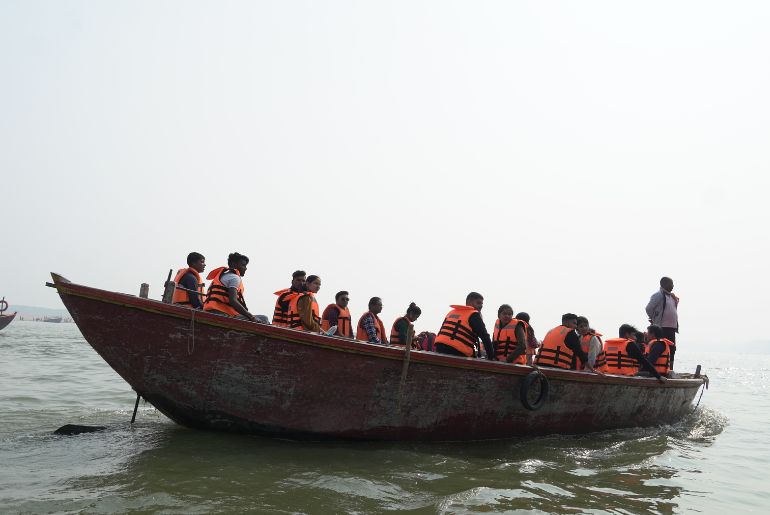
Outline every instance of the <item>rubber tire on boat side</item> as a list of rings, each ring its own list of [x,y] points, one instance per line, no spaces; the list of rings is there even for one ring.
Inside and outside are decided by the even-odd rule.
[[[523,405],[526,409],[534,411],[540,409],[545,403],[548,398],[549,392],[549,382],[546,376],[538,370],[536,370],[529,373],[522,381],[520,385],[520,399]],[[540,394],[534,403],[530,402],[529,395],[529,390],[534,383],[538,378],[541,382],[541,389]]]

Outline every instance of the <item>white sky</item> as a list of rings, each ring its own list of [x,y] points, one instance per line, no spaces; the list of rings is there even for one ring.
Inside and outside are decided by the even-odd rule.
[[[680,343],[746,342],[765,338],[768,307],[768,200],[770,157],[770,5],[766,2],[453,2],[449,1],[101,2],[0,0],[0,155],[2,227],[0,291],[11,303],[57,306],[55,291],[43,287],[50,270],[87,285],[136,294],[142,281],[151,283],[151,295],[159,298],[168,269],[181,267],[189,250],[201,251],[214,269],[234,250],[250,256],[245,296],[252,313],[271,314],[275,291],[286,286],[297,267],[322,276],[321,307],[340,289],[350,290],[356,320],[372,295],[382,296],[386,326],[414,299],[424,310],[416,329],[437,331],[449,304],[462,303],[469,290],[486,295],[485,318],[490,327],[501,302],[529,312],[540,337],[568,311],[586,315],[600,332],[613,335],[622,322],[645,326],[644,307],[662,275],[673,276],[680,298]]]

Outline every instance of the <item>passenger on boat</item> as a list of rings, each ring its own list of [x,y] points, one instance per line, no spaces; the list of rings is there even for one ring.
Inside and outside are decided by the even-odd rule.
[[[479,339],[483,344],[487,359],[494,360],[495,356],[494,348],[480,312],[483,307],[484,298],[480,293],[472,292],[467,295],[465,305],[451,305],[451,311],[447,314],[435,339],[435,348],[438,353],[467,357],[481,357],[478,345]]]
[[[496,360],[517,364],[526,364],[526,359],[525,355],[526,349],[527,328],[528,324],[524,321],[519,319],[515,319],[513,315],[514,312],[511,306],[507,304],[502,304],[498,310],[498,318],[495,323],[492,340],[495,350]]]
[[[530,317],[528,313],[524,312],[521,312],[515,315],[516,319],[523,321],[527,323],[527,333],[526,356],[526,364],[531,366],[532,365],[536,354],[540,344],[535,335],[535,333],[530,323]]]
[[[580,337],[582,351],[587,354],[587,360],[586,364],[591,366],[593,371],[599,373],[606,365],[606,359],[601,338],[602,335],[590,327],[588,319],[580,315],[577,319],[577,331]],[[585,369],[589,369],[586,365]]]
[[[408,344],[412,348],[416,348],[414,341],[415,332],[413,323],[421,316],[421,309],[412,301],[408,307],[405,315],[396,319],[393,324],[390,335],[390,344],[404,347]]]
[[[679,327],[678,318],[678,311],[679,297],[673,293],[674,284],[672,279],[668,277],[662,277],[660,280],[660,290],[652,295],[646,307],[646,312],[649,318],[650,323],[661,327],[663,331],[663,337],[676,344],[676,336]],[[675,346],[671,349],[671,356],[670,363],[673,370],[674,359],[676,349]]]
[[[656,325],[652,325],[648,327],[647,332],[649,339],[645,347],[645,352],[647,359],[661,375],[667,376],[671,370],[671,358],[675,344],[670,340],[664,337],[664,332],[662,328]],[[649,375],[644,371],[640,371],[638,375]]]
[[[542,345],[535,361],[536,365],[575,370],[581,370],[585,367],[593,371],[591,365],[587,363],[588,359],[586,354],[582,349],[580,338],[575,330],[577,326],[577,315],[570,313],[562,315],[562,324],[550,330],[543,340]]]
[[[335,303],[327,305],[321,317],[321,329],[326,333],[331,327],[336,326],[337,328],[334,334],[342,337],[349,338],[353,338],[351,320],[351,315],[348,308],[349,298],[349,293],[346,291],[340,291],[335,296]]]
[[[360,317],[357,326],[356,339],[371,343],[379,343],[388,344],[384,326],[378,315],[382,310],[383,306],[382,301],[379,297],[372,297],[369,302],[368,306],[369,310]]]
[[[321,284],[321,278],[315,275],[311,275],[307,277],[305,285],[306,291],[300,294],[297,300],[297,309],[301,329],[310,332],[320,332],[321,328],[320,322],[319,307],[315,295],[320,290]]]
[[[247,256],[235,252],[228,255],[228,267],[217,267],[208,274],[207,279],[212,281],[209,287],[203,309],[208,312],[223,315],[250,320],[259,323],[268,323],[267,317],[262,315],[254,316],[248,310],[243,296],[244,288],[242,278],[245,274],[249,260]]]
[[[636,341],[636,336],[639,331],[634,327],[628,324],[622,324],[619,329],[619,338],[607,339],[604,344],[604,349],[606,357],[606,367],[605,371],[610,374],[631,376],[636,375],[642,368],[661,382],[665,382],[665,377],[663,377],[647,359],[644,355],[644,348]]]
[[[277,326],[286,327],[290,327],[290,322],[288,318],[288,311],[291,300],[290,295],[293,293],[298,294],[305,291],[306,277],[305,271],[298,270],[293,273],[290,288],[277,291],[275,293],[278,297],[275,304],[272,324]]]
[[[175,284],[177,285],[172,298],[172,303],[176,304],[189,306],[195,309],[202,309],[205,296],[205,284],[202,279],[200,274],[204,272],[206,265],[204,256],[197,252],[191,252],[187,257],[187,263],[188,267],[179,269],[174,279]]]

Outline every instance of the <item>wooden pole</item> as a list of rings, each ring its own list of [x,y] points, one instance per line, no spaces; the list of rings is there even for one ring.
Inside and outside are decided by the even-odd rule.
[[[175,289],[176,289],[176,284],[170,280],[174,269],[170,269],[168,275],[166,282],[164,284],[164,291],[162,299],[162,302],[170,304],[172,301]]]
[[[140,290],[139,297],[144,298],[148,298],[149,292],[149,284],[147,283],[142,283],[140,287]]]
[[[133,424],[135,421],[136,416],[138,408],[140,398],[140,394],[137,393],[137,396],[133,413],[131,420],[131,424]]]

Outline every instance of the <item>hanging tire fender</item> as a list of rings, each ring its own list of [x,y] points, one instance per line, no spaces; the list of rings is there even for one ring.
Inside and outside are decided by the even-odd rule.
[[[549,382],[546,376],[539,370],[534,370],[527,375],[520,383],[520,399],[523,405],[526,409],[534,411],[539,409],[544,405],[548,398],[549,394]],[[529,397],[529,390],[536,381],[540,381],[540,393],[537,399],[533,403]]]

